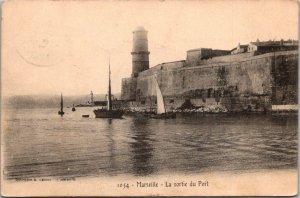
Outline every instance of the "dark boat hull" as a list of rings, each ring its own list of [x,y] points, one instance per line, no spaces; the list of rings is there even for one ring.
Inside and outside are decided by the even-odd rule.
[[[63,111],[59,111],[58,114],[62,116],[64,115],[64,112]]]
[[[175,119],[176,118],[176,114],[174,113],[165,113],[163,114],[152,114],[151,113],[150,118],[157,119]]]
[[[96,109],[98,110],[94,110],[95,117],[98,118],[122,118],[122,117],[124,113],[123,111],[119,110],[112,110],[100,109]]]

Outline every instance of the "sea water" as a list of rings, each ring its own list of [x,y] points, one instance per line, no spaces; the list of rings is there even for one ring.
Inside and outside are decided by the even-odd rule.
[[[3,132],[4,175],[5,179],[21,179],[32,178],[61,177],[67,178],[130,175],[135,176],[152,176],[164,174],[192,174],[222,171],[239,172],[256,171],[270,169],[297,169],[297,116],[246,115],[210,114],[178,115],[176,119],[163,120],[146,118],[142,116],[124,116],[124,119],[95,119],[92,107],[84,107],[72,112],[70,108],[66,108],[64,117],[59,116],[57,108],[8,109],[2,117],[4,133]],[[89,114],[90,118],[83,118],[82,114]]]

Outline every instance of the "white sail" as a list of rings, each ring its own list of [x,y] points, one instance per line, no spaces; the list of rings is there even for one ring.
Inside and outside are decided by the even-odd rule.
[[[157,81],[155,77],[155,81],[156,87],[157,103],[157,114],[160,114],[165,113],[165,107],[162,93],[160,89]]]
[[[108,94],[107,93],[107,98],[106,96],[107,102],[107,110],[110,110],[112,110],[108,108],[110,108],[110,102]]]

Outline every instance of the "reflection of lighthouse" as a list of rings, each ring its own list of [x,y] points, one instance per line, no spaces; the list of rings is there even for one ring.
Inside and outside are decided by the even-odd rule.
[[[91,105],[94,106],[94,98],[92,90],[90,94],[91,96]]]
[[[133,120],[132,125],[131,123],[130,128],[134,137],[135,141],[131,143],[130,144],[130,155],[132,159],[132,172],[137,176],[144,176],[151,175],[157,171],[157,168],[159,164],[159,162],[157,163],[155,155],[156,153],[154,149],[154,145],[156,141],[155,138],[155,134],[153,130],[150,130],[149,126],[151,127],[149,120],[145,119],[143,120]]]

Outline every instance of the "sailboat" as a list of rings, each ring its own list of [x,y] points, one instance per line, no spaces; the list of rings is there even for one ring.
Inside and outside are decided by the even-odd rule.
[[[73,103],[72,111],[76,111],[76,109]]]
[[[107,103],[107,108],[105,109],[98,109],[94,110],[95,117],[98,118],[122,118],[122,117],[124,113],[122,110],[113,110],[112,107],[112,102],[111,85],[111,77],[110,64],[110,60],[109,63],[109,84],[108,88]]]
[[[61,108],[59,112],[58,110],[58,114],[62,116],[64,115],[63,108],[63,97],[61,92]]]
[[[151,118],[160,119],[172,119],[176,118],[176,114],[174,113],[167,112],[165,106],[164,99],[161,91],[156,78],[154,80],[156,90],[157,102],[157,109],[156,114],[152,114],[151,117]]]

